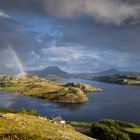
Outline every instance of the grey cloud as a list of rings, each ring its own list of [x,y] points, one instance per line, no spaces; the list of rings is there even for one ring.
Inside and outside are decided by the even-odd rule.
[[[56,0],[29,0],[4,0],[0,0],[0,6],[3,8],[8,9],[12,9],[20,11],[21,13],[28,14],[26,13],[35,14],[39,14],[42,16],[49,16],[49,15],[58,17],[59,18],[76,18],[81,16],[82,15],[87,15],[93,17],[97,22],[106,23],[112,23],[116,25],[119,25],[123,23],[127,20],[132,19],[134,20],[139,19],[140,13],[140,4],[139,2],[135,0],[135,2],[131,2],[131,0],[122,0],[124,1],[118,0]]]
[[[2,11],[0,11],[0,17],[9,18],[10,18],[10,16]]]
[[[136,54],[140,52],[140,48],[139,46],[140,40],[140,36],[139,34],[140,30],[140,26],[138,25],[133,26],[131,25],[127,25],[119,27],[109,26],[102,25],[93,23],[92,20],[90,20],[86,22],[85,21],[68,23],[62,31],[64,35],[64,37],[59,41],[64,42],[72,42],[76,44],[81,44],[87,48],[92,48],[102,50],[106,50],[110,49],[116,51],[120,51],[134,53],[132,54],[136,53]]]
[[[75,17],[80,15],[83,14],[91,16],[99,22],[106,23],[112,23],[116,25],[119,25],[128,19],[132,18],[135,19],[140,15],[140,4],[136,5],[134,5],[116,0],[58,0],[60,1],[52,0],[49,0],[45,1],[47,7],[46,10],[52,14],[56,15],[54,16],[67,17]]]
[[[130,68],[132,66],[134,71],[135,67],[136,66],[139,64],[139,58],[137,61],[137,56],[134,56],[133,54],[125,52],[121,52],[110,50],[103,51],[99,50],[94,51],[94,49],[93,48],[87,49],[84,47],[80,46],[76,48],[72,46],[62,47],[56,47],[46,48],[42,49],[44,56],[43,61],[41,62],[46,63],[46,61],[48,65],[56,65],[68,70],[71,72],[75,72],[75,68],[78,72],[87,72],[104,70],[110,68],[114,68],[126,70]],[[135,60],[135,64],[134,62]]]
[[[91,65],[91,63],[96,61],[97,57],[96,59],[97,56],[93,55],[89,55],[88,53],[89,52],[84,49],[86,48],[80,47],[82,46],[76,47],[73,45],[69,46],[71,45],[65,44],[65,46],[58,47],[56,46],[51,47],[47,48],[43,48],[42,51],[42,58],[41,63],[44,63],[48,65],[56,65],[62,68],[69,70],[73,69],[74,72],[74,69],[85,71],[85,69],[86,68],[87,68],[89,72],[89,66],[86,65]],[[83,68],[83,66],[87,66],[85,68]],[[89,61],[88,63],[86,62]],[[95,62],[94,64],[96,64]],[[90,61],[91,60],[93,61]]]
[[[81,72],[94,70],[95,71],[106,69],[114,67],[115,68],[127,70],[128,69],[139,70],[140,61],[139,57],[140,47],[139,48],[140,40],[140,27],[137,21],[139,14],[139,10],[140,4],[136,1],[131,3],[126,0],[120,1],[120,3],[114,0],[84,0],[65,0],[65,2],[62,0],[26,0],[0,0],[0,6],[3,12],[0,17],[0,59],[4,63],[12,67],[16,66],[12,57],[8,51],[7,42],[9,42],[17,52],[26,69],[41,69],[50,65],[56,65],[71,72],[75,71],[79,71]],[[18,12],[19,16],[18,21],[14,17],[14,13],[9,19],[6,15],[12,11]],[[137,24],[121,24],[130,19],[132,17]],[[52,21],[49,21],[45,16],[53,16]],[[116,25],[122,25],[120,26],[115,26],[111,24],[101,24],[98,22],[105,23],[112,23]],[[34,14],[34,19],[32,18],[31,14]],[[45,17],[40,19],[40,15]],[[26,16],[28,17],[26,21]]]

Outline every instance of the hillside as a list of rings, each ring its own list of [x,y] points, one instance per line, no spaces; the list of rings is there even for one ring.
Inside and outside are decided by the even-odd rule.
[[[56,140],[93,140],[93,138],[99,139],[102,140],[139,140],[140,138],[140,125],[139,125],[132,123],[123,121],[108,119],[104,119],[97,122],[72,122],[66,121],[66,124],[62,124],[54,120],[51,120],[50,117],[44,116],[46,117],[39,116],[39,114],[34,110],[28,110],[24,109],[20,110],[12,110],[8,109],[0,108],[0,139],[3,140]]]
[[[3,140],[11,139],[12,140],[29,140],[27,139],[34,140],[94,140],[80,133],[75,131],[70,125],[64,124],[63,125],[52,121],[46,118],[23,114],[19,114],[8,113],[4,114],[1,114],[0,121],[0,139]]]
[[[63,84],[52,82],[36,76],[29,76],[25,74],[19,74],[16,76],[4,76],[0,78],[0,88],[1,90],[12,91],[18,92],[24,95],[38,97],[36,98],[41,98],[48,101],[58,102],[69,103],[82,103],[87,101],[88,99],[85,93],[90,92],[100,92],[101,90],[101,89],[82,83],[75,83],[77,82],[71,83]],[[23,77],[24,76],[26,77]]]

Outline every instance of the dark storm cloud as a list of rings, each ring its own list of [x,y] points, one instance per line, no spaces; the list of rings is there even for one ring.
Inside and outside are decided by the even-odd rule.
[[[48,0],[46,1],[45,2],[47,7],[47,11],[52,14],[57,15],[55,16],[66,17],[71,18],[80,16],[82,14],[91,16],[93,18],[99,22],[106,23],[112,23],[118,25],[119,25],[125,21],[126,20],[132,18],[137,19],[140,13],[140,9],[139,4],[135,5],[136,4],[131,5],[128,3],[122,2],[119,0],[61,0],[57,1],[53,0]]]
[[[139,56],[140,48],[139,46],[140,42],[140,28],[139,23],[140,9],[140,2],[137,0],[0,0],[0,60],[5,64],[12,67],[16,66],[12,56],[8,48],[8,43],[15,49],[26,69],[41,69],[50,65],[55,65],[59,66],[65,70],[69,70],[71,72],[78,71],[82,72],[89,71],[102,71],[100,70],[111,68],[139,70],[140,62]]]
[[[140,43],[140,37],[139,32],[140,34],[140,28],[139,24],[134,26],[132,25],[127,25],[119,27],[100,25],[102,24],[94,24],[92,20],[87,22],[86,23],[83,19],[81,22],[71,22],[67,23],[67,27],[66,25],[64,29],[63,27],[63,32],[64,36],[61,42],[73,42],[77,44],[81,44],[80,43],[84,45],[88,48],[88,47],[103,50],[109,49],[114,50],[135,53],[139,53],[140,49],[139,45]]]
[[[121,24],[125,21],[129,19],[138,19],[140,14],[140,5],[138,1],[132,2],[131,1],[131,0],[126,1],[116,0],[56,0],[11,0],[0,0],[0,4],[3,9],[14,10],[20,12],[24,14],[30,13],[31,14],[38,14],[44,16],[48,15],[55,16],[61,18],[73,18],[78,17],[82,15],[86,15],[90,16],[96,20],[97,21],[103,23],[112,23],[116,25],[120,25]]]

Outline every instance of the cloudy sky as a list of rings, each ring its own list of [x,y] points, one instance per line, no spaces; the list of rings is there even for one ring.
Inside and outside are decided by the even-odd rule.
[[[9,44],[15,50],[24,66],[24,68],[28,70],[41,69],[47,66],[59,66],[60,68],[69,72],[93,72],[105,70],[111,68],[115,68],[119,70],[136,71],[140,71],[140,0],[0,0],[0,64],[3,64],[11,68],[17,68],[16,62],[9,48]]]

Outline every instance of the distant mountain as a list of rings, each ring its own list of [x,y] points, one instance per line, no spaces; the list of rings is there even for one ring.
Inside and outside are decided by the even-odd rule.
[[[113,68],[109,69],[98,73],[93,74],[96,76],[105,76],[118,75],[122,75],[135,74],[140,74],[138,72],[126,71],[119,71]]]
[[[9,74],[13,74],[15,72],[13,70],[2,64],[0,64],[0,75]]]
[[[73,77],[77,78],[86,79],[92,79],[94,77],[101,76],[105,76],[116,75],[121,74],[121,72],[117,70],[112,68],[113,69],[110,69],[96,73],[77,73],[79,74],[75,73],[77,74],[73,74],[72,73]]]
[[[106,70],[96,73],[74,73],[71,75],[75,78],[86,79],[93,79],[95,77],[106,76],[121,75],[135,74],[139,74],[138,73],[129,71],[119,71],[113,68]]]
[[[69,78],[72,76],[70,74],[66,72],[61,70],[59,67],[55,66],[50,66],[43,69],[44,70],[36,71],[29,71],[28,73],[32,75],[38,75],[36,76],[46,77],[50,75],[52,76],[52,75],[61,77],[62,78]]]
[[[32,71],[30,71],[26,72],[30,75],[35,75],[41,77],[43,77],[47,79],[47,78],[50,79],[50,78],[54,80],[51,81],[55,80],[54,81],[57,79],[61,79],[62,80],[61,78],[73,78],[88,79],[92,79],[93,77],[104,76],[119,75],[136,74],[133,72],[127,72],[127,71],[125,72],[119,71],[113,68],[103,71],[96,73],[76,73],[70,74],[60,69],[59,67],[55,66],[51,66],[47,67],[42,70]]]
[[[118,75],[123,73],[113,68],[112,68],[104,71],[98,72],[100,73],[96,73],[93,75],[99,76],[103,76],[114,75]]]

